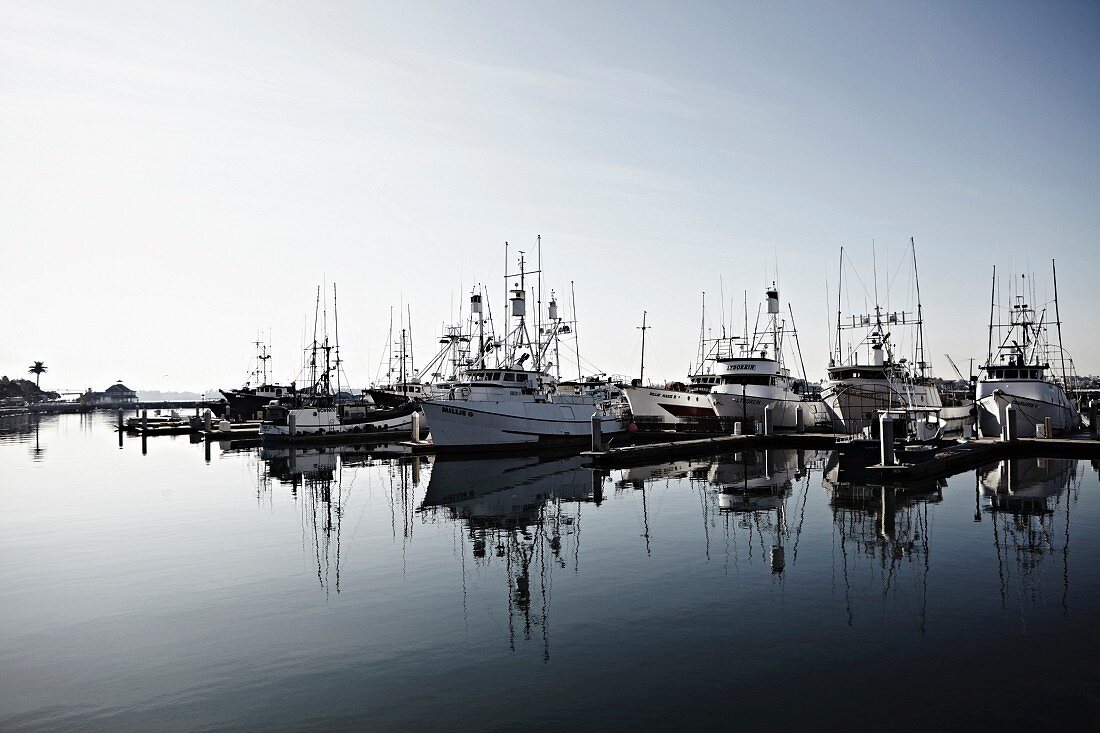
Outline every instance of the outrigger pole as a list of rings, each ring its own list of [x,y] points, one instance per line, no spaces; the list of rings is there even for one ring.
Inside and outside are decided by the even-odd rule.
[[[1056,324],[1058,336],[1058,346],[1062,371],[1063,385],[1067,392],[1072,392],[1066,372],[1064,351],[1063,346],[1061,328],[1061,322],[1059,310],[1057,280],[1055,260],[1052,258],[1052,269],[1054,289],[1054,298],[1056,314]]]

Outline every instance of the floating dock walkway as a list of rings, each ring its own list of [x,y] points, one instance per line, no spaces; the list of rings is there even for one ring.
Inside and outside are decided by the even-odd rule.
[[[769,435],[723,435],[700,438],[684,437],[680,439],[610,448],[604,451],[585,451],[580,454],[588,457],[594,466],[604,468],[635,466],[662,462],[687,456],[712,455],[725,452],[769,448],[831,449],[835,447],[837,436],[831,433],[784,433]],[[685,436],[689,434],[678,433],[669,435]]]

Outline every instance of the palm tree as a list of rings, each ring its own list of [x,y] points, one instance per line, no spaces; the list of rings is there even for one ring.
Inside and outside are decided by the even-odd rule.
[[[35,374],[36,378],[36,387],[39,386],[40,375],[48,370],[43,361],[35,361],[27,372]]]

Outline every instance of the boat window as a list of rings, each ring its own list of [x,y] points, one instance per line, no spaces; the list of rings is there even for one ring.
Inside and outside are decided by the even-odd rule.
[[[503,377],[505,382],[506,381],[515,381],[515,375],[514,375],[510,373],[504,373]]]
[[[727,376],[723,378],[722,383],[729,385],[734,385],[738,384],[747,385],[768,385],[770,382],[768,376],[758,375],[747,375],[741,374],[733,376]]]
[[[1030,370],[1030,378],[1033,379],[1038,379],[1040,378],[1039,374],[1040,374],[1039,370]]]
[[[1016,379],[1018,376],[1018,371],[1014,369],[1010,370],[1005,370],[1005,377],[1008,379]]]
[[[499,372],[494,372],[491,378],[495,381],[500,381],[501,379],[501,373]]]

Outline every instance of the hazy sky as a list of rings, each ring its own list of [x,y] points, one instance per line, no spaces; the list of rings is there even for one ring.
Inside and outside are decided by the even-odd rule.
[[[828,357],[826,277],[834,300],[838,252],[842,244],[870,286],[872,240],[896,310],[909,291],[897,270],[910,236],[916,237],[930,356],[940,376],[951,376],[943,352],[960,361],[985,355],[991,269],[1034,271],[1047,288],[1050,258],[1057,258],[1065,341],[1081,372],[1100,372],[1096,314],[1100,309],[1100,3],[874,3],[503,3],[44,2],[0,2],[0,313],[0,373],[20,377],[35,358],[48,363],[42,386],[101,389],[119,378],[134,388],[201,389],[242,383],[257,332],[272,332],[276,376],[293,379],[317,284],[337,283],[347,373],[357,385],[373,380],[385,345],[390,306],[411,305],[418,360],[435,350],[438,331],[476,281],[487,283],[500,311],[504,240],[529,250],[542,234],[547,287],[576,288],[582,356],[606,372],[637,373],[641,311],[648,310],[647,375],[681,379],[697,346],[701,290],[706,292],[712,329],[747,289],[751,312],[774,271],[798,321],[807,369],[820,377]]]

